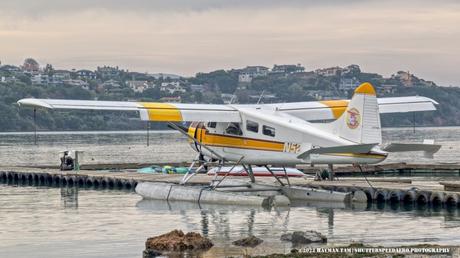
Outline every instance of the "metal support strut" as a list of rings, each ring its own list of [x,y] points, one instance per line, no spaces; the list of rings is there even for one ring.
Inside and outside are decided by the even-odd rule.
[[[287,171],[285,166],[283,166],[283,168],[285,175],[288,185],[289,186],[290,186],[289,175],[288,177]]]
[[[242,165],[244,169],[245,169],[248,174],[249,177],[251,181],[251,183],[255,183],[255,179],[254,174],[252,168],[251,164],[250,166],[249,164],[247,168],[243,163]]]
[[[189,167],[187,171],[184,175],[180,181],[180,184],[183,185],[186,183],[195,175],[203,168],[204,168],[205,164],[204,163],[199,166],[193,173],[192,170],[195,165],[198,160],[199,162],[200,157],[200,153],[199,152],[196,158],[195,158]]]
[[[285,186],[285,185],[274,173],[266,164],[265,167],[272,175],[280,184],[281,186]]]
[[[333,164],[328,164],[329,176],[329,180],[331,181],[335,180],[335,175],[333,167]]]
[[[238,162],[234,164],[228,172],[226,172],[226,173],[221,180],[220,179],[216,185],[212,187],[213,190],[217,188],[224,179],[232,172],[234,168],[240,164],[240,163],[244,158],[244,156],[243,156],[237,161]],[[217,171],[216,174],[218,173]]]
[[[36,115],[36,108],[34,108],[33,113],[34,129],[34,145],[37,145],[37,130]]]
[[[147,147],[149,146],[150,136],[150,121],[147,121],[146,126],[146,137]]]

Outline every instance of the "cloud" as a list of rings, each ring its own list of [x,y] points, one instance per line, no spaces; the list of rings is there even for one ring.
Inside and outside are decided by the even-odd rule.
[[[13,15],[14,19],[0,15],[1,60],[5,63],[20,63],[24,58],[32,56],[42,63],[51,63],[60,68],[94,68],[99,65],[118,65],[126,69],[155,72],[172,72],[187,75],[191,75],[197,72],[259,64],[267,66],[283,63],[302,63],[309,69],[354,63],[360,64],[365,71],[382,73],[388,75],[400,69],[408,70],[424,78],[445,84],[460,84],[457,69],[460,65],[460,9],[457,3],[446,1],[440,2],[418,1],[415,5],[412,0],[402,2],[394,1],[332,1],[241,1],[206,0],[198,1],[148,1],[90,0],[72,1],[43,0],[29,1],[0,1],[0,9]],[[36,16],[27,16],[29,12]]]
[[[349,6],[356,3],[368,2],[373,0],[351,0],[347,1],[337,0],[325,0],[321,1],[309,0],[287,0],[283,1],[271,0],[234,0],[230,1],[226,0],[165,0],[87,0],[69,1],[59,0],[17,0],[13,1],[0,1],[0,8],[1,12],[13,15],[22,15],[34,17],[46,15],[51,15],[71,12],[72,13],[89,11],[94,10],[102,10],[120,12],[152,13],[165,12],[198,12],[216,9],[245,9],[260,10],[270,8],[298,8],[296,7],[308,8],[322,6],[333,6],[341,5]]]
[[[82,12],[93,10],[103,10],[119,12],[155,13],[158,12],[186,12],[205,11],[215,9],[244,9],[259,10],[275,8],[313,8],[317,7],[334,8],[340,7],[351,8],[356,5],[369,4],[376,3],[380,5],[385,4],[390,5],[395,8],[425,5],[429,6],[458,5],[459,1],[453,0],[436,1],[428,0],[412,0],[400,1],[392,0],[388,1],[366,0],[324,0],[320,1],[314,0],[222,0],[80,0],[76,1],[54,0],[8,0],[4,1],[0,1],[0,12],[15,15],[35,16]]]

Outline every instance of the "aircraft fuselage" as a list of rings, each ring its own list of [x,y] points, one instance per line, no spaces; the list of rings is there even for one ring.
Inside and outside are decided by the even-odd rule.
[[[291,165],[306,163],[315,164],[373,164],[383,161],[387,156],[387,152],[376,150],[366,154],[343,153],[312,154],[308,160],[297,158],[300,154],[312,148],[354,144],[331,133],[317,128],[312,124],[302,120],[292,122],[292,117],[284,121],[278,116],[271,116],[265,112],[255,113],[241,111],[243,123],[210,122],[206,123],[198,122],[191,123],[187,133],[200,143],[210,148],[226,160],[237,161],[243,156],[243,163],[262,165],[268,164]],[[190,141],[192,148],[208,157],[213,157],[212,153],[194,142]],[[269,122],[272,118],[277,121]]]

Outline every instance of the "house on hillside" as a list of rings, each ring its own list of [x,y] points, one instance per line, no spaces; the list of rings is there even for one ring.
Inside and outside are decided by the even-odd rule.
[[[301,64],[293,65],[277,65],[275,64],[270,73],[273,74],[282,74],[284,75],[289,74],[300,73],[305,71],[305,69]]]
[[[88,70],[83,70],[85,69],[76,71],[76,75],[78,79],[87,81],[90,80],[95,80],[97,77],[95,72]]]
[[[119,77],[121,71],[119,70],[118,66],[114,67],[106,66],[102,66],[104,67],[97,67],[97,74],[103,79],[113,79]]]
[[[233,94],[222,93],[221,96],[221,98],[224,104],[231,104],[236,102],[237,100],[237,96]]]
[[[39,73],[39,74],[32,75],[31,80],[32,84],[35,85],[48,85],[50,81],[49,76],[46,74]]]
[[[70,71],[62,70],[55,70],[49,78],[49,83],[52,84],[57,85],[62,84],[64,80],[70,80],[71,78],[71,73]]]
[[[25,73],[34,75],[39,73],[40,69],[40,65],[39,64],[35,59],[31,58],[26,58],[28,59],[25,59],[23,64],[21,68],[21,70]]]
[[[12,73],[17,73],[21,71],[21,69],[19,67],[11,65],[4,65],[0,67],[0,70],[3,71],[9,72]]]
[[[0,82],[5,83],[15,83],[19,82],[19,78],[18,80],[15,76],[8,77],[10,76],[7,77],[3,76],[0,78]]]
[[[111,79],[112,80],[108,80],[99,85],[98,88],[99,91],[104,91],[114,93],[118,92],[121,90],[121,86],[119,82],[115,80]]]
[[[246,66],[248,67],[239,70],[238,78],[239,82],[244,82],[248,83],[252,81],[253,78],[267,76],[269,71],[269,68],[262,66]]]
[[[206,91],[206,87],[204,85],[200,84],[191,84],[190,87],[191,91],[196,92],[200,92],[202,93]]]
[[[89,84],[86,82],[82,80],[78,79],[68,79],[63,81],[63,84],[69,86],[75,86],[83,88],[81,89],[89,90]]]
[[[315,73],[322,76],[328,77],[335,76],[339,76],[341,74],[342,68],[337,66],[333,67],[325,68],[315,70]]]
[[[414,86],[413,79],[413,75],[408,72],[402,71],[398,71],[397,73],[392,75],[391,78],[400,81],[403,86],[408,87],[412,87]]]
[[[355,75],[356,76],[361,73],[361,71],[359,65],[352,64],[352,65],[347,66],[342,69],[341,70],[341,75],[344,76],[351,75],[351,76]]]
[[[382,94],[394,94],[396,91],[398,87],[396,84],[382,84],[381,86],[377,88],[378,92]]]
[[[131,80],[130,81],[126,81],[126,85],[130,88],[135,92],[137,93],[141,93],[145,91],[145,90],[149,88],[153,87],[155,86],[147,81],[143,81]]]
[[[354,77],[350,78],[346,78],[342,77],[340,79],[339,86],[339,90],[346,91],[353,90],[360,85],[360,81],[356,78]]]
[[[170,94],[181,93],[185,93],[186,91],[187,90],[183,87],[181,85],[180,81],[172,81],[170,82],[162,82],[160,87],[160,91],[166,92]]]

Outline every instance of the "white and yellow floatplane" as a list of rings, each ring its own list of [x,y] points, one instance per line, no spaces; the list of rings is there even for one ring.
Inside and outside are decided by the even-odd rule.
[[[207,104],[161,103],[46,99],[27,98],[19,100],[18,105],[36,108],[61,109],[138,111],[141,119],[147,121],[169,122],[170,126],[187,136],[193,149],[198,152],[197,161],[201,162],[200,170],[211,160],[218,161],[219,167],[230,162],[243,166],[253,181],[252,165],[264,166],[270,171],[269,165],[290,166],[301,164],[329,164],[331,169],[333,164],[374,164],[385,160],[390,152],[413,151],[423,151],[426,155],[431,156],[440,149],[440,145],[430,144],[407,144],[395,143],[382,145],[382,136],[380,114],[428,111],[436,110],[437,101],[422,96],[377,98],[375,88],[369,83],[364,83],[355,89],[352,100],[334,100],[272,104],[229,104],[225,105]],[[188,128],[174,122],[191,122]],[[194,174],[184,175],[183,184]]]

